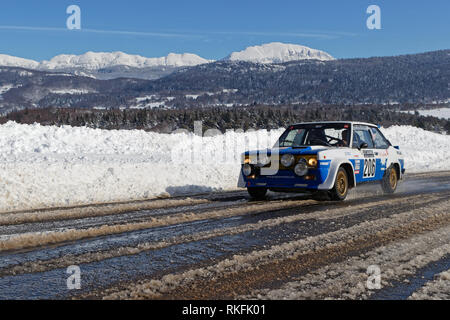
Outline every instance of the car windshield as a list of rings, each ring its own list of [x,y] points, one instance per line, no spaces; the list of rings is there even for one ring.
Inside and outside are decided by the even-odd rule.
[[[350,138],[350,124],[342,123],[328,123],[324,124],[303,124],[291,126],[282,134],[277,143],[279,147],[290,147],[319,146],[342,147],[348,147],[348,143]]]

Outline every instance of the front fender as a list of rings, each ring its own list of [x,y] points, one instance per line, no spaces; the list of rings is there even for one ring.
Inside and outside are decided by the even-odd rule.
[[[333,160],[330,165],[327,177],[323,183],[318,186],[319,191],[320,190],[331,190],[334,186],[337,173],[340,167],[344,164],[349,164],[352,169],[353,180],[353,184],[352,187],[356,187],[356,178],[354,173],[354,169],[353,165],[349,160],[345,159],[340,159],[342,160]]]
[[[403,169],[402,164],[401,165],[400,161],[393,161],[391,162],[390,163],[390,164],[386,166],[386,171],[384,175],[386,175],[387,169],[388,168],[392,165],[397,165],[399,169],[398,176],[399,174],[398,178],[399,180],[403,180],[404,173],[403,175],[402,170]]]

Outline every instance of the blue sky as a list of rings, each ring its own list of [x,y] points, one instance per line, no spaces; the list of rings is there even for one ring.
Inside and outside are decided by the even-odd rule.
[[[38,60],[48,59],[58,54],[81,54],[87,51],[118,51],[150,57],[163,56],[171,52],[191,52],[210,59],[219,59],[234,51],[239,51],[248,46],[276,41],[300,44],[323,50],[338,58],[382,56],[422,52],[450,48],[450,0],[421,1],[413,0],[392,0],[384,1],[346,0],[298,1],[234,0],[139,0],[117,1],[91,0],[87,1],[45,0],[15,0],[2,3],[0,11],[0,53]],[[71,31],[66,29],[66,8],[73,4],[80,6],[82,13],[82,31]],[[367,7],[373,4],[380,6],[382,30],[368,30],[365,22],[369,16],[366,12]]]

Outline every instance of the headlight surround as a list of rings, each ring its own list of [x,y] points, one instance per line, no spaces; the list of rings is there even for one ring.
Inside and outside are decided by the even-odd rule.
[[[292,166],[295,160],[294,156],[291,154],[286,154],[282,156],[280,161],[283,166],[287,168],[288,167]]]
[[[257,164],[260,166],[265,166],[269,164],[270,164],[271,160],[269,156],[266,154],[258,154]]]
[[[251,175],[253,170],[251,165],[249,164],[244,164],[242,168],[243,174],[248,177],[249,176]]]
[[[301,176],[305,176],[308,172],[308,166],[307,161],[303,158],[301,158],[296,166],[295,165],[294,171],[296,175]]]

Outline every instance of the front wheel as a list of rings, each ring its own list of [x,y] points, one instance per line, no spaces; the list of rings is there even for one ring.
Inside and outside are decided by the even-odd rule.
[[[333,189],[330,190],[330,195],[332,200],[335,201],[344,201],[347,196],[349,188],[348,177],[346,170],[342,167],[338,170],[336,177],[335,183]]]
[[[398,183],[398,178],[397,171],[393,165],[391,165],[386,171],[381,182],[382,189],[384,193],[389,194],[390,194],[394,193],[397,187]]]
[[[250,187],[246,189],[248,190],[248,192],[251,197],[252,198],[256,200],[264,200],[267,192],[267,188],[254,188]]]

